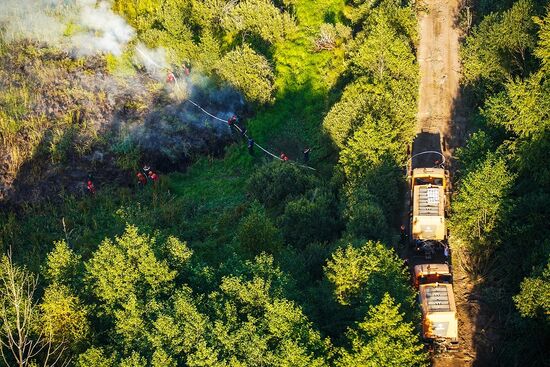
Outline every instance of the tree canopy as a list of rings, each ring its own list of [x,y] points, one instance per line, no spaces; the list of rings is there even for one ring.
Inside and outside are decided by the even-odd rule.
[[[21,198],[5,211],[0,196],[0,248],[13,248],[13,257],[0,262],[1,351],[11,353],[8,340],[17,334],[17,308],[25,308],[24,345],[44,347],[24,364],[10,354],[5,365],[28,366],[62,364],[81,367],[280,366],[383,365],[422,365],[426,359],[412,325],[418,321],[412,287],[402,263],[393,248],[403,179],[401,169],[414,129],[418,75],[415,47],[418,41],[415,6],[400,1],[286,0],[115,0],[98,4],[79,2],[70,5],[101,9],[129,28],[132,36],[117,54],[83,55],[55,44],[0,39],[0,155],[10,162],[0,166],[0,194]],[[144,165],[149,166],[161,179],[135,182]],[[291,161],[282,162],[255,146],[247,150],[248,137],[277,156],[284,152]],[[70,20],[64,38],[80,31],[77,17]],[[240,134],[225,121],[237,114]],[[115,33],[95,32],[106,41],[118,38]],[[45,4],[56,12],[61,4]],[[19,290],[14,300],[10,287]]]
[[[404,322],[404,317],[399,311],[399,304],[395,304],[394,299],[386,293],[379,304],[370,308],[368,314],[363,321],[358,323],[357,328],[348,331],[348,338],[351,345],[350,350],[343,349],[340,353],[340,357],[337,361],[336,366],[405,366],[427,366],[427,357],[418,343],[418,337],[414,332],[413,324]]]
[[[550,176],[544,156],[548,148],[548,130],[547,33],[548,10],[545,2],[521,0],[488,5],[492,13],[482,14],[466,39],[462,49],[465,90],[480,108],[472,120],[476,122],[477,131],[470,135],[468,143],[459,152],[460,163],[458,189],[452,205],[452,233],[469,255],[464,255],[473,275],[480,281],[477,287],[479,294],[499,294],[498,298],[483,296],[488,312],[498,314],[500,318],[510,320],[499,325],[508,332],[498,343],[494,363],[511,366],[518,363],[541,364],[547,359],[548,339],[547,319],[545,315],[548,284],[547,267],[549,252],[547,223]]]

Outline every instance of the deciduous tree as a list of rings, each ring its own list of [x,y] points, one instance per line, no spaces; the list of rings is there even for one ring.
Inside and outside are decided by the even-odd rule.
[[[281,233],[268,216],[262,206],[257,203],[251,207],[250,214],[243,218],[239,225],[237,235],[239,242],[249,253],[256,254],[263,252],[275,253],[282,243]]]
[[[109,239],[104,240],[88,263],[86,263],[87,279],[93,290],[95,296],[109,309],[124,304],[134,295],[140,299],[144,299],[168,292],[173,287],[172,282],[175,278],[176,272],[170,269],[166,260],[157,258],[155,251],[158,251],[156,239],[144,234],[140,234],[136,226],[127,226],[124,234],[113,241]]]
[[[313,187],[315,181],[313,177],[299,168],[289,164],[284,164],[280,162],[275,162],[263,166],[252,174],[247,184],[247,191],[256,199],[268,207],[274,207],[280,205],[290,198],[295,198]]]
[[[379,303],[387,292],[402,305],[409,307],[413,301],[413,293],[408,283],[408,278],[406,272],[402,266],[402,262],[398,257],[395,252],[379,242],[370,241],[357,247],[350,245],[338,248],[327,263],[325,270],[326,276],[333,285],[335,297],[340,304],[352,306],[371,306]]]
[[[550,261],[547,261],[546,267],[540,275],[526,278],[522,281],[520,293],[514,296],[514,301],[520,313],[524,317],[540,317],[546,321],[547,323],[550,322]]]
[[[4,255],[0,261],[0,353],[4,362],[8,366],[28,367],[38,364],[46,366],[66,366],[70,360],[66,353],[67,347],[63,340],[59,341],[54,339],[50,328],[41,326],[41,316],[35,295],[38,282],[38,278],[27,270],[14,265],[10,257]]]
[[[231,85],[242,93],[248,101],[261,104],[267,103],[273,101],[274,83],[274,76],[272,68],[264,56],[257,54],[249,45],[245,44],[227,53],[221,60],[216,63],[215,72]]]
[[[308,244],[312,242],[326,242],[337,237],[341,228],[340,215],[335,203],[336,199],[330,193],[314,192],[311,199],[304,197],[289,202],[286,206],[281,219],[282,230],[286,241],[296,247],[303,248]]]

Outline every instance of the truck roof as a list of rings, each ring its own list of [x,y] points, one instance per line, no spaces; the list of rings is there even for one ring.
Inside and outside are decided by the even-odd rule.
[[[413,202],[412,235],[414,239],[435,240],[444,240],[446,235],[445,222],[445,203],[444,190],[443,186],[436,186],[428,184],[429,185],[417,185],[413,187]]]
[[[458,331],[458,322],[455,302],[452,285],[445,283],[433,283],[431,284],[420,285],[419,289],[423,319],[423,336],[427,338],[444,338],[457,341]]]
[[[432,176],[445,177],[445,170],[441,168],[417,168],[413,169],[413,176]]]
[[[425,292],[427,308],[427,312],[444,312],[451,311],[450,304],[448,288],[440,284],[434,286],[425,288]]]
[[[445,283],[434,283],[428,284],[420,285],[419,289],[423,313],[427,314],[435,312],[456,312],[456,308],[452,286],[451,284]]]
[[[423,275],[436,274],[451,274],[450,267],[446,264],[437,263],[434,263],[430,264],[425,264],[415,265],[414,268],[414,272],[415,276]]]
[[[444,196],[443,190],[441,186],[435,186],[427,185],[425,186],[421,186],[415,187],[415,203],[418,203],[415,214],[419,216],[435,216],[442,215],[443,205],[443,194]]]

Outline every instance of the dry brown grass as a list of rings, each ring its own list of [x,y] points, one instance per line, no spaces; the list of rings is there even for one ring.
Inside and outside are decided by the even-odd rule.
[[[107,73],[104,57],[80,58],[73,58],[61,51],[30,43],[22,42],[8,45],[0,41],[0,187],[11,184],[25,162],[38,157],[42,165],[52,165],[64,163],[70,155],[81,157],[91,152],[95,143],[105,140],[102,135],[112,120],[120,99],[137,99],[136,105],[149,104],[141,100],[146,93],[137,97]]]

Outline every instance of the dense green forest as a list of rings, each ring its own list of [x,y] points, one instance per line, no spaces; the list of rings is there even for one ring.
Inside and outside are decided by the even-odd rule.
[[[550,170],[546,156],[549,148],[550,86],[548,78],[550,61],[550,23],[548,1],[520,1],[481,2],[473,27],[465,39],[462,49],[464,92],[477,113],[471,118],[476,130],[470,137],[465,147],[459,151],[458,193],[453,204],[452,229],[467,257],[469,269],[475,281],[475,287],[484,305],[494,317],[494,323],[500,334],[494,341],[487,338],[486,343],[495,345],[494,354],[484,363],[498,365],[549,365],[550,305],[550,245],[549,238]]]
[[[405,268],[394,250],[407,144],[412,140],[417,98],[416,21],[414,6],[391,0],[376,2],[329,0],[268,1],[116,0],[111,7],[136,31],[122,52],[76,56],[57,45],[4,37],[0,51],[2,124],[0,128],[6,160],[4,173],[13,177],[11,189],[4,192],[7,203],[1,217],[0,242],[5,255],[1,264],[2,339],[15,341],[2,344],[4,362],[9,365],[142,366],[422,366],[429,360],[418,335],[419,315]],[[251,156],[238,136],[204,139],[210,132],[187,123],[192,114],[175,119],[171,113],[183,102],[145,62],[136,61],[141,46],[152,58],[160,52],[172,69],[184,62],[191,66],[190,81],[201,94],[237,93],[243,102],[234,104],[252,137],[278,154],[280,150],[299,162],[303,148],[311,147],[310,169],[274,160],[257,150]],[[133,138],[138,125],[157,118],[171,135],[185,137],[154,150]],[[150,161],[164,167],[159,184],[140,189],[133,183],[135,172]],[[66,177],[76,177],[89,170],[95,175],[97,192],[94,196],[75,193]],[[70,23],[62,36],[78,35],[80,25]],[[193,146],[192,134],[208,141],[205,149]],[[31,189],[34,183],[49,186],[37,194]],[[87,160],[100,152],[105,160]]]
[[[56,24],[59,32],[45,35],[31,27],[19,37],[7,16],[0,15],[0,247],[0,339],[3,365],[12,366],[350,366],[426,366],[430,358],[419,338],[419,312],[407,271],[398,253],[407,146],[414,139],[418,86],[416,2],[346,0],[112,0],[99,13],[126,32],[120,46],[93,52],[81,48],[83,28],[97,26],[66,15],[89,8],[91,1],[79,0],[38,13],[40,1],[29,1],[37,9],[17,8],[17,1],[5,1],[13,17],[32,13],[35,24]],[[470,119],[476,129],[458,155],[457,187],[452,209],[452,233],[486,307],[494,313],[500,336],[487,365],[546,365],[549,361],[550,243],[548,239],[549,170],[544,154],[548,148],[550,39],[550,21],[545,1],[474,2],[472,27],[466,32],[462,49],[464,94],[475,111]],[[284,151],[293,162],[280,162],[256,149],[250,155],[242,137],[183,102],[191,96],[225,119],[235,112],[254,140],[277,155]],[[145,163],[160,171],[160,183],[139,188],[134,177]],[[90,196],[83,185],[89,172],[94,176],[97,192]],[[166,82],[168,70],[175,72],[178,86]],[[310,162],[303,162],[302,150],[311,147]],[[190,76],[184,76],[183,64],[191,68]]]

